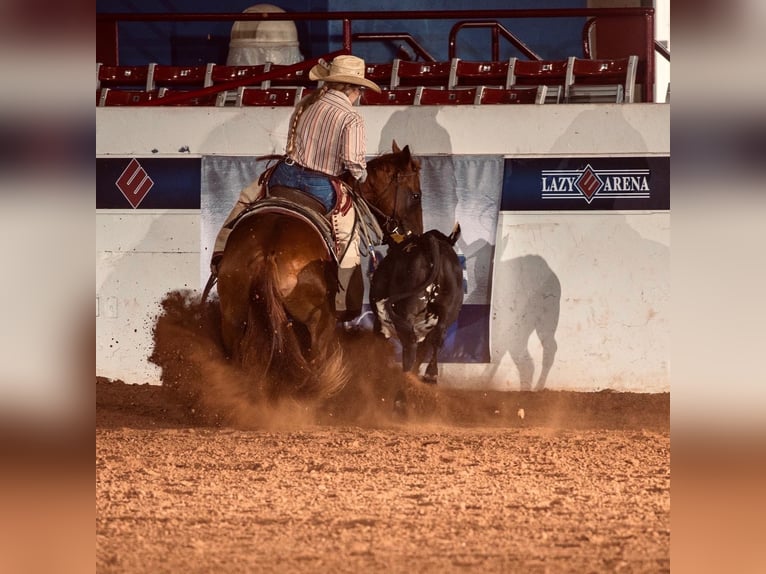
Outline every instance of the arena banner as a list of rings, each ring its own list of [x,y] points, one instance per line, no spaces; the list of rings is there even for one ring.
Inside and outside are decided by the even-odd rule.
[[[670,160],[668,156],[645,157],[538,158],[506,159],[501,204],[501,211],[582,211],[605,210],[670,210],[670,189],[669,182]]]
[[[167,158],[123,157],[121,158],[96,158],[96,209],[200,209],[200,158]]]
[[[422,200],[425,229],[437,229],[448,235],[457,222],[461,227],[461,237],[455,249],[464,265],[464,304],[458,319],[450,329],[440,357],[441,362],[470,363],[485,363],[489,361],[489,331],[492,263],[503,177],[504,161],[501,156],[421,156],[421,174]],[[200,273],[201,285],[206,281],[209,271],[209,262],[216,236],[243,188],[251,184],[268,167],[268,162],[240,156],[204,156],[201,167],[201,250]],[[358,322],[364,327],[372,327],[372,312],[367,310]]]

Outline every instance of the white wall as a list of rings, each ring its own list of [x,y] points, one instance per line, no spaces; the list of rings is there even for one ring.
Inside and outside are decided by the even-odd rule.
[[[499,366],[493,372],[493,387],[509,389],[517,388],[516,366],[510,360],[510,345],[526,315],[540,312],[532,306],[524,306],[546,280],[545,273],[555,274],[560,286],[560,310],[555,336],[558,348],[546,388],[599,390],[608,388],[628,391],[660,391],[669,389],[669,334],[670,216],[668,212],[609,212],[580,213],[503,213],[499,222],[494,267],[492,308],[499,310],[519,309],[517,313],[497,311],[492,318],[492,362]],[[542,348],[538,337],[533,333],[529,339],[529,348],[535,362],[535,377],[539,376]],[[524,268],[517,262],[529,254],[542,256],[539,263],[545,270]],[[537,264],[533,258],[527,267]]]
[[[528,225],[556,225],[557,232],[545,239],[555,244],[545,258],[562,278],[563,292],[559,350],[548,388],[643,390],[669,390],[666,343],[669,330],[666,307],[669,278],[665,261],[652,263],[648,257],[669,247],[669,213],[605,213],[579,214],[548,212],[542,214],[502,215],[498,227],[498,247],[506,236],[513,238],[511,251],[497,249],[496,262],[500,263],[520,252],[540,250]],[[632,105],[595,105],[456,107],[380,107],[360,108],[366,119],[370,154],[389,150],[393,138],[401,145],[409,144],[415,154],[495,154],[503,156],[629,156],[669,155],[669,106],[636,104]],[[152,327],[162,298],[171,289],[200,288],[200,211],[97,210],[96,292],[97,296],[97,374],[134,383],[159,383],[159,372],[147,359],[152,347]],[[98,108],[97,113],[97,156],[182,157],[209,155],[262,155],[283,151],[290,109]],[[492,387],[513,388],[517,377],[498,347],[495,365],[446,365],[441,380],[446,385],[466,386],[465,376],[490,377]],[[630,291],[636,281],[610,267],[627,246],[649,266],[634,270],[648,287],[640,304]],[[597,257],[600,281],[580,275],[576,257]],[[609,315],[590,318],[587,297],[602,297]],[[599,337],[613,337],[609,357],[598,352]],[[498,291],[492,308],[502,316],[503,297]],[[492,324],[498,334],[511,327],[499,322]],[[529,349],[536,353],[534,335]]]

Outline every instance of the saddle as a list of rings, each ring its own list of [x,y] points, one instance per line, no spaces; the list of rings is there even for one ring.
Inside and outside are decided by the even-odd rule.
[[[239,215],[225,226],[231,230],[243,219],[255,214],[264,212],[281,213],[296,217],[310,224],[321,236],[336,265],[340,263],[335,248],[335,240],[333,230],[328,219],[313,207],[310,202],[314,202],[322,208],[321,203],[301,191],[288,188],[280,188],[287,191],[284,196],[279,195],[275,196],[271,195],[262,198],[248,205]]]

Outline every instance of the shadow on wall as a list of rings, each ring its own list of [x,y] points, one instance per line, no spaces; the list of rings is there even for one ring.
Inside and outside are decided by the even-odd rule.
[[[501,255],[496,261],[491,343],[493,363],[490,372],[493,382],[506,388],[517,370],[521,389],[529,388],[537,368],[537,388],[553,385],[558,389],[595,391],[608,388],[616,390],[664,390],[668,384],[669,304],[669,281],[668,214],[621,214],[604,212],[564,217],[556,222],[544,215],[519,216],[507,226],[496,248]],[[534,356],[541,352],[543,364],[532,362],[527,346]],[[533,331],[537,333],[540,345],[530,338]]]
[[[404,143],[408,144],[415,155],[434,154],[436,153],[450,155],[452,150],[450,133],[438,123],[437,116],[440,109],[438,106],[410,106],[392,113],[381,130],[377,150],[370,145],[368,150],[369,154],[384,153],[390,150],[392,140],[396,139],[400,146]]]
[[[531,390],[535,369],[534,362],[528,348],[530,336],[535,332],[543,348],[542,363],[535,390],[544,390],[548,375],[553,365],[558,346],[555,337],[559,319],[561,296],[561,285],[557,276],[542,257],[538,255],[526,255],[497,263],[500,276],[509,279],[502,285],[510,303],[507,313],[507,322],[514,327],[511,331],[510,338],[504,344],[519,372],[521,391]]]
[[[552,155],[558,154],[571,155],[579,150],[589,148],[591,143],[586,140],[592,132],[592,126],[603,123],[605,117],[603,111],[598,109],[593,110],[587,109],[580,113],[566,128],[559,138],[553,143],[549,152]],[[633,155],[638,155],[648,150],[648,146],[642,134],[629,122],[625,119],[624,110],[621,106],[612,106],[609,113],[608,128],[609,132],[619,134],[619,141],[622,148],[630,151]]]

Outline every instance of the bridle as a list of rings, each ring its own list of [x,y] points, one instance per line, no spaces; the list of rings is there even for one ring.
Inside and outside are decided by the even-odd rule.
[[[390,216],[371,203],[367,202],[371,210],[380,216],[383,220],[382,227],[383,231],[390,237],[395,235],[399,235],[405,237],[409,236],[413,233],[412,230],[407,230],[402,222],[396,217],[400,193],[400,181],[418,176],[416,171],[404,174],[400,171],[396,171],[386,186],[382,189],[381,193],[389,190],[395,183],[396,187],[394,194],[394,204]],[[410,194],[412,197],[419,196],[419,192],[414,194]]]

